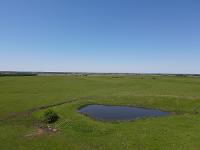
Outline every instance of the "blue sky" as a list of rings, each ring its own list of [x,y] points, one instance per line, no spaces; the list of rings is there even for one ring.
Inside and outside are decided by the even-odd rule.
[[[0,70],[35,71],[49,71],[104,72],[119,72],[164,73],[200,73],[200,0],[0,0]]]

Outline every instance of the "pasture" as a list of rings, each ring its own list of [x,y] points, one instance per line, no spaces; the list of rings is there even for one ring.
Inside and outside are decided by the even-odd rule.
[[[46,150],[64,149],[71,150],[135,150],[196,150],[200,149],[200,77],[194,77],[159,76],[145,75],[136,75],[134,76],[38,76],[0,77],[0,149],[3,150]],[[77,109],[88,104],[103,104],[112,105],[135,106],[160,109],[160,110],[172,112],[171,116],[144,119],[140,119],[133,121],[127,121],[109,122],[92,119],[79,113]],[[55,111],[61,118],[55,123],[51,125],[59,130],[54,133],[48,133],[34,134],[28,137],[26,135],[34,133],[38,130],[38,124],[40,124],[41,116],[45,110],[50,108]]]

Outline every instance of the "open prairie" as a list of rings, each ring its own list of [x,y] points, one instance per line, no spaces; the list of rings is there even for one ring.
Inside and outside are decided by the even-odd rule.
[[[148,150],[200,150],[200,78],[196,77],[159,76],[143,75],[136,75],[134,76],[40,76],[0,77],[0,150],[53,150],[58,149],[79,150],[111,150],[133,149]],[[79,113],[78,108],[88,104],[103,104],[112,105],[135,106],[160,109],[160,110],[172,112],[170,116],[133,120],[135,121],[125,121],[109,122],[96,120]],[[60,117],[58,121],[52,125],[59,131],[56,132],[40,131],[39,128],[41,117],[44,111],[50,108],[55,111]]]

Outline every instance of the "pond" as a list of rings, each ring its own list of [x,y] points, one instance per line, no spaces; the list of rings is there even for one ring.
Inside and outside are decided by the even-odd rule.
[[[141,118],[145,118],[163,116],[167,116],[171,114],[170,112],[167,112],[155,109],[150,109],[137,107],[123,106],[118,106],[100,105],[88,105],[86,106],[81,108],[79,111],[81,113],[91,117],[95,119],[107,121],[118,121],[133,120]]]

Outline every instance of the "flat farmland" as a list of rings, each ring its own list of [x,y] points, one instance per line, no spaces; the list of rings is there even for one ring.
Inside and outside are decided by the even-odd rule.
[[[102,76],[31,76],[9,77],[0,77],[0,149],[5,150],[29,150],[33,149],[42,150],[48,149],[89,150],[127,149],[154,150],[198,150],[200,146],[200,78],[196,77],[157,76],[147,75],[123,76]],[[120,105],[123,106],[134,106],[159,109],[160,110],[172,112],[172,115],[164,117],[149,118],[130,121],[107,122],[93,119],[79,113],[78,108],[88,104]],[[40,124],[42,115],[47,109],[51,109],[57,113],[60,117],[58,121],[51,125],[59,130],[53,133],[42,132],[38,132],[38,124]]]

